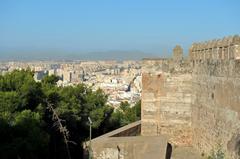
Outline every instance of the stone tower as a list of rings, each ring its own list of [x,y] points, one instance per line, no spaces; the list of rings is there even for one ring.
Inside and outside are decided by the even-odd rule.
[[[181,46],[180,45],[176,45],[174,49],[173,50],[173,60],[175,61],[179,61],[183,59],[183,50]]]

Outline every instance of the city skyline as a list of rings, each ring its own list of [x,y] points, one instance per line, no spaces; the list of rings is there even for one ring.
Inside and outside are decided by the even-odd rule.
[[[149,56],[170,56],[173,47],[177,44],[182,46],[186,55],[190,46],[193,41],[201,41],[205,39],[219,38],[228,35],[239,34],[240,23],[238,19],[240,14],[238,10],[240,2],[236,0],[224,1],[208,1],[204,0],[200,2],[182,1],[161,2],[159,1],[123,1],[119,2],[107,1],[84,1],[70,1],[66,2],[60,1],[43,1],[35,2],[26,0],[24,1],[1,1],[0,10],[0,60],[13,60],[70,59],[118,59],[122,57],[132,59],[138,59]],[[122,56],[117,54],[124,54]]]

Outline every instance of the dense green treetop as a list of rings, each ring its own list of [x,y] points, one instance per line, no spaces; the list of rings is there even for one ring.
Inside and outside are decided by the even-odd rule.
[[[58,158],[56,159],[67,158],[67,148],[72,158],[78,158],[82,156],[81,146],[84,141],[88,140],[89,134],[89,123],[87,118],[90,116],[93,122],[93,138],[110,131],[140,119],[140,101],[135,106],[131,107],[127,102],[123,102],[119,108],[114,110],[113,108],[106,104],[108,96],[100,89],[95,91],[83,84],[80,84],[75,86],[57,87],[56,83],[59,78],[53,75],[47,76],[40,82],[36,82],[33,77],[34,73],[28,69],[20,71],[16,70],[3,76],[0,76],[0,159],[13,159],[18,158],[31,159]],[[62,129],[66,130],[64,135]],[[65,143],[66,138],[69,142]]]

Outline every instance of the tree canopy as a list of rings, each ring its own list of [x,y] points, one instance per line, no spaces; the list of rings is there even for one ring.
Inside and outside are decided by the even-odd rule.
[[[127,102],[123,102],[119,108],[115,110],[110,106],[106,104],[108,96],[100,89],[95,91],[83,84],[74,86],[58,87],[55,85],[59,78],[53,75],[47,76],[40,82],[36,82],[33,77],[34,73],[29,70],[24,70],[20,71],[16,70],[12,72],[0,77],[0,159],[20,158],[29,159],[56,159],[67,158],[67,153],[64,136],[69,140],[68,147],[70,154],[72,158],[78,158],[82,156],[81,147],[83,142],[89,139],[89,128],[88,117],[90,116],[93,122],[93,138],[110,131],[140,119],[140,101],[135,106],[131,107]],[[65,134],[61,134],[63,129]],[[59,125],[61,123],[61,129]]]

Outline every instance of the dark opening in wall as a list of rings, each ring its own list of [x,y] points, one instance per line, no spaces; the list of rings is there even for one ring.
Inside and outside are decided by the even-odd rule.
[[[214,93],[212,93],[211,96],[212,99],[214,99]]]
[[[171,159],[172,151],[172,146],[169,142],[167,145],[166,154],[166,158],[164,159]]]

